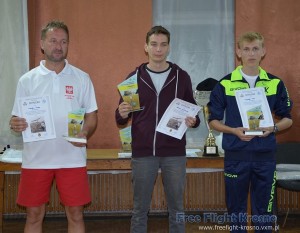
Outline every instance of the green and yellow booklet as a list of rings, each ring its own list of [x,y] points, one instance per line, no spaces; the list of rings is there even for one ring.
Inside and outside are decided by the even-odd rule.
[[[135,74],[121,83],[117,86],[120,93],[124,101],[129,103],[132,107],[134,112],[135,111],[138,111],[144,109],[140,107],[139,95],[137,92],[138,89],[137,78],[136,74]]]
[[[79,142],[86,143],[86,139],[84,138],[78,138],[77,135],[81,130],[83,125],[84,120],[85,110],[84,108],[80,108],[80,109],[73,111],[69,112],[68,115],[68,135],[64,135],[63,137],[67,140],[73,142]]]
[[[124,128],[120,130],[119,129],[120,138],[122,146],[122,150],[125,151],[131,151],[131,144],[132,140],[131,131],[131,126],[127,126],[129,127]]]

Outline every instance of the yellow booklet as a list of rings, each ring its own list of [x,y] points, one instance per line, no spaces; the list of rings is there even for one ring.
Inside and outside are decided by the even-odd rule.
[[[81,108],[79,109],[68,113],[68,135],[63,135],[64,139],[68,140],[66,141],[77,142],[86,143],[86,139],[77,137],[77,134],[81,131],[83,124],[85,112],[85,108]]]
[[[124,128],[120,130],[119,129],[120,138],[122,146],[122,150],[125,151],[131,151],[131,144],[132,140],[131,133],[131,126],[127,126],[129,127]]]
[[[117,86],[120,93],[124,101],[129,103],[132,107],[134,112],[135,111],[141,110],[144,109],[140,107],[139,95],[137,92],[138,88],[137,79],[137,77],[135,73],[134,75],[124,81]]]

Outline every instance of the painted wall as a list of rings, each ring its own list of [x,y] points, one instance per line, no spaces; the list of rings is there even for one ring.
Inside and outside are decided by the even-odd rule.
[[[95,86],[99,108],[99,122],[97,130],[88,143],[88,148],[120,148],[118,129],[114,120],[114,112],[118,105],[119,95],[116,85],[125,79],[128,73],[141,63],[147,60],[143,49],[146,33],[152,25],[152,0],[128,0],[124,1],[116,0],[51,0],[28,0],[29,29],[30,41],[30,62],[31,68],[37,66],[43,57],[39,46],[41,26],[53,19],[59,19],[66,22],[70,30],[70,43],[68,59],[70,63],[89,73]],[[288,87],[290,95],[294,102],[293,117],[294,123],[291,129],[278,135],[278,141],[300,141],[299,133],[300,127],[300,113],[299,108],[300,80],[299,76],[300,72],[300,15],[300,1],[296,0],[244,0],[235,2],[236,6],[236,34],[237,38],[243,31],[254,30],[261,32],[266,38],[267,55],[262,63],[262,67],[283,79]]]
[[[278,141],[282,142],[287,141],[300,141],[299,130],[300,132],[300,68],[300,17],[300,1],[296,0],[245,0],[241,1],[236,1],[236,15],[235,17],[236,33],[237,38],[242,33],[248,31],[257,31],[263,34],[265,38],[265,42],[267,53],[261,64],[262,67],[269,72],[281,78],[285,83],[288,89],[290,96],[294,103],[294,106],[292,111],[293,123],[292,127],[284,132],[280,132],[277,137]]]
[[[99,124],[96,132],[89,141],[88,148],[116,148],[120,147],[119,133],[114,118],[114,112],[118,105],[119,98],[119,94],[116,86],[138,65],[147,59],[143,49],[147,32],[152,26],[152,0],[128,0],[124,1],[116,0],[50,0],[28,0],[30,46],[30,64],[32,68],[38,65],[43,56],[39,48],[40,38],[40,30],[42,26],[52,19],[59,19],[63,21],[68,25],[70,33],[70,42],[68,58],[68,62],[78,67],[90,74],[96,91],[99,110],[98,114],[99,118]]]

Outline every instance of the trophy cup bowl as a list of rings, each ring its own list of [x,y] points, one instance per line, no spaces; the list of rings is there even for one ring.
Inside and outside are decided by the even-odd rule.
[[[201,91],[195,90],[194,93],[194,98],[196,102],[202,109],[205,123],[208,130],[208,135],[205,141],[204,147],[203,156],[219,156],[218,150],[218,146],[216,144],[216,139],[214,135],[213,134],[212,129],[210,129],[208,122],[209,114],[209,110],[206,104],[207,104],[208,100],[207,96],[209,96],[210,92],[211,91]]]

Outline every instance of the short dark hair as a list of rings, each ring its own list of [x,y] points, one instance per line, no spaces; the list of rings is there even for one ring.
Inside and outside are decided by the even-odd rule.
[[[47,25],[42,28],[41,33],[41,38],[43,41],[46,37],[47,32],[52,29],[63,29],[66,33],[69,40],[69,31],[67,26],[64,22],[57,20],[53,20],[49,22],[48,21]]]
[[[167,29],[162,26],[153,26],[148,32],[146,36],[146,41],[147,45],[149,43],[149,39],[151,35],[156,34],[156,35],[161,34],[162,34],[166,35],[168,39],[168,43],[170,43],[170,33]]]

